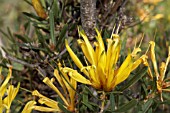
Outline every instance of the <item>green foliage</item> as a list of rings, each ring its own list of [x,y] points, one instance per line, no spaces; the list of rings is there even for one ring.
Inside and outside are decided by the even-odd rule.
[[[42,94],[59,102],[58,106],[64,113],[71,113],[63,104],[60,98],[54,94],[54,91],[48,88],[42,81],[45,76],[52,78],[54,69],[59,67],[57,65],[59,61],[64,65],[72,67],[73,69],[77,69],[66,50],[64,42],[66,38],[78,57],[82,61],[83,65],[87,65],[84,57],[77,44],[76,39],[80,38],[78,33],[77,27],[82,25],[80,14],[80,0],[41,0],[42,5],[48,16],[46,19],[41,18],[32,10],[33,8],[31,0],[26,0],[18,2],[17,7],[11,14],[14,15],[12,20],[6,20],[2,18],[9,18],[3,12],[5,4],[11,2],[8,0],[2,0],[0,7],[3,6],[0,10],[2,19],[0,21],[1,28],[0,29],[0,49],[2,49],[0,53],[0,65],[7,69],[8,65],[13,65],[13,78],[11,82],[15,85],[19,82],[21,82],[20,90],[16,98],[11,107],[11,111],[17,112],[22,110],[28,101],[36,98],[32,97],[31,92],[35,89],[39,90]],[[170,39],[169,41],[170,34],[169,30],[170,26],[169,21],[170,23],[170,2],[167,0],[160,2],[154,5],[151,3],[146,3],[135,1],[129,1],[127,3],[118,3],[114,1],[120,7],[116,7],[108,0],[105,1],[97,0],[97,28],[102,31],[101,33],[104,41],[110,38],[111,34],[117,31],[121,38],[122,43],[121,50],[120,59],[116,65],[120,66],[126,57],[130,49],[128,48],[134,48],[135,44],[138,45],[139,41],[138,40],[143,36],[140,34],[144,33],[144,39],[141,46],[142,54],[147,50],[150,40],[155,41],[156,45],[155,49],[156,57],[159,66],[161,61],[165,61],[168,55],[168,46],[170,46]],[[78,83],[75,100],[75,112],[83,113],[84,112],[116,113],[121,112],[130,113],[134,112],[139,113],[164,113],[165,109],[168,113],[170,110],[169,106],[170,102],[169,92],[162,92],[163,99],[163,103],[160,98],[160,94],[157,90],[157,80],[153,68],[151,68],[153,75],[153,80],[150,79],[148,75],[148,68],[141,63],[139,67],[131,73],[130,77],[124,82],[119,85],[111,92],[98,91],[89,86]],[[148,21],[140,20],[140,15],[138,11],[140,8],[149,11]],[[165,74],[165,78],[170,77],[170,65],[169,65]],[[155,16],[162,13],[163,17],[156,19]],[[54,83],[60,90],[61,88],[58,82],[54,81]],[[21,5],[24,5],[28,10],[26,11]],[[95,39],[91,41],[93,45]],[[3,23],[12,23],[12,25]],[[5,52],[5,58],[4,56],[3,51]],[[152,63],[149,60],[149,65]],[[18,13],[22,11],[22,14]],[[151,54],[149,52],[145,54]]]

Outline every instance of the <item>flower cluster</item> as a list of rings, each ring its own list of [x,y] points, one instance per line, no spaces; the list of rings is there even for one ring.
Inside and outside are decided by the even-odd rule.
[[[119,68],[117,64],[120,55],[121,45],[121,41],[119,36],[113,33],[113,37],[109,39],[107,39],[107,47],[105,47],[103,40],[99,31],[96,28],[97,37],[96,35],[97,42],[94,42],[95,48],[95,50],[92,45],[83,31],[79,31],[79,34],[82,36],[83,40],[82,39],[78,39],[78,41],[77,41],[81,48],[86,58],[85,61],[87,62],[87,66],[84,66],[69,46],[67,40],[65,41],[67,50],[69,53],[72,59],[77,66],[83,74],[79,73],[78,71],[68,67],[64,67],[63,70],[64,72],[68,73],[69,76],[79,82],[90,85],[95,88],[99,90],[108,91],[110,91],[115,88],[115,86],[127,79],[127,78],[134,69],[138,67],[139,64],[137,63],[139,59],[135,60],[134,58],[141,49],[139,47],[135,48],[133,52],[128,54],[126,58]]]
[[[54,78],[50,79],[47,77],[44,78],[43,82],[52,89],[56,92],[63,102],[63,107],[72,112],[76,111],[75,98],[77,83],[78,82],[85,84],[90,85],[96,89],[106,92],[112,91],[116,86],[127,79],[132,71],[136,69],[139,65],[143,63],[144,65],[148,67],[148,73],[152,81],[153,79],[153,75],[151,69],[151,67],[148,62],[148,56],[145,54],[137,59],[138,53],[141,52],[140,46],[137,47],[135,46],[133,51],[128,53],[127,57],[125,59],[122,64],[117,64],[120,56],[121,46],[121,41],[119,35],[113,34],[111,38],[107,39],[107,45],[105,46],[100,32],[95,28],[97,34],[96,38],[96,42],[92,45],[87,36],[85,35],[84,31],[79,31],[80,36],[81,34],[82,39],[78,39],[77,41],[82,50],[85,57],[84,58],[86,65],[83,64],[70,47],[66,39],[65,42],[66,48],[75,65],[80,69],[78,70],[64,66],[63,68],[59,62],[58,67],[60,69],[55,69],[54,72],[55,79]],[[33,110],[43,111],[47,112],[51,112],[62,111],[59,106],[59,102],[51,99],[41,94],[36,90],[32,92],[32,95],[39,97],[38,102],[43,106],[38,106],[36,101],[31,101],[27,103],[22,113],[29,113]],[[156,77],[157,88],[158,92],[162,95],[162,92],[162,91],[166,91],[170,92],[170,90],[165,88],[170,86],[169,78],[164,80],[165,74],[168,64],[170,61],[170,47],[169,50],[169,55],[166,62],[161,64],[160,69],[160,74],[159,74],[156,61],[154,48],[156,44],[152,41],[150,42],[151,48],[151,58],[153,65]],[[54,84],[56,78],[63,91],[60,91]],[[57,71],[60,70],[61,74]],[[161,95],[161,100],[163,99]]]
[[[166,78],[165,74],[169,63],[170,61],[170,48],[169,46],[169,51],[168,56],[166,60],[166,62],[162,62],[159,68],[159,71],[158,68],[157,63],[155,55],[155,42],[151,41],[150,40],[151,50],[151,60],[153,65],[154,71],[156,78],[157,90],[160,94],[162,102],[163,100],[162,95],[162,91],[169,92],[170,92],[170,89],[167,88],[170,87],[170,77]],[[152,76],[154,75],[150,72],[149,75]]]
[[[2,112],[6,111],[6,113],[9,113],[10,111],[10,109],[12,102],[16,96],[19,90],[20,84],[20,83],[18,84],[16,88],[12,85],[9,85],[8,87],[8,83],[12,75],[12,67],[9,67],[9,71],[7,76],[3,83],[1,84],[0,89],[0,113],[4,113]],[[1,76],[2,69],[1,67],[0,70],[0,74]]]
[[[54,71],[54,73],[55,79],[53,78],[50,79],[47,77],[44,78],[43,82],[53,90],[57,93],[57,94],[62,100],[64,104],[64,107],[68,110],[72,112],[74,112],[76,110],[75,107],[75,93],[77,86],[77,82],[62,71],[62,68],[60,62],[59,65],[59,70],[61,70],[62,76],[61,76],[56,68]],[[38,103],[42,105],[42,106],[39,106],[35,104],[38,102],[34,101],[31,101],[26,104],[24,109],[22,113],[29,113],[33,110],[49,112],[53,112],[62,111],[59,107],[58,104],[59,104],[58,102],[47,97],[41,94],[36,90],[35,89],[32,93],[32,95],[39,97]],[[55,86],[53,82],[55,81],[56,78],[58,82],[59,83],[63,90],[62,92]],[[43,106],[44,104],[46,106]]]

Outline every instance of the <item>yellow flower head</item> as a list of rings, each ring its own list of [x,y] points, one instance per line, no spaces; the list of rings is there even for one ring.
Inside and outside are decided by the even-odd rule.
[[[20,82],[17,87],[18,88],[14,88],[14,87],[13,85],[9,85],[8,87],[8,84],[12,74],[12,67],[9,67],[9,72],[6,78],[2,84],[1,83],[0,90],[0,113],[4,113],[3,112],[6,108],[6,111],[7,113],[10,112],[10,107],[12,103],[12,102],[16,96],[19,90],[20,84]],[[0,68],[0,73],[1,75],[2,68]],[[4,99],[2,98],[6,95],[7,95]]]
[[[65,42],[66,48],[74,62],[80,70],[87,77],[85,77],[76,70],[66,67],[63,68],[63,72],[67,73],[69,76],[79,82],[90,85],[95,88],[99,90],[110,91],[117,85],[127,79],[127,78],[134,69],[137,68],[140,63],[136,63],[133,58],[140,50],[140,48],[135,48],[133,52],[128,54],[128,55],[125,60],[121,65],[120,67],[117,66],[117,62],[119,58],[121,46],[120,38],[117,34],[113,34],[113,38],[109,39],[107,39],[107,47],[105,47],[103,40],[99,31],[96,29],[97,34],[96,39],[98,40],[94,43],[95,47],[93,48],[87,37],[83,31],[79,31],[79,34],[82,36],[83,40],[82,39],[78,39],[77,41],[81,48],[86,58],[85,61],[87,62],[87,66],[83,66],[83,65],[79,59],[72,50],[69,46],[67,40]]]
[[[55,79],[54,78],[50,79],[47,77],[44,78],[43,82],[56,92],[61,99],[62,99],[64,103],[64,107],[68,110],[72,112],[75,111],[75,91],[77,87],[77,82],[73,79],[71,78],[66,74],[61,71],[63,75],[63,77],[60,76],[57,69],[54,70],[54,75],[58,82],[62,88],[63,89],[62,94],[59,90],[53,83]],[[32,95],[37,96],[40,98],[38,101],[41,104],[43,104],[47,106],[48,107],[42,106],[37,106],[35,101],[31,101],[26,104],[24,108],[22,113],[29,113],[33,110],[32,109],[44,112],[52,112],[61,111],[61,110],[58,106],[58,102],[47,97],[41,94],[36,90],[32,92]],[[60,64],[59,65],[60,71],[62,67]]]
[[[156,77],[157,87],[158,92],[161,94],[161,100],[163,101],[162,95],[162,91],[170,92],[170,89],[167,88],[170,86],[170,78],[166,78],[165,80],[165,73],[167,69],[168,65],[170,61],[170,46],[169,48],[169,52],[166,62],[162,62],[159,68],[159,71],[158,68],[157,63],[155,55],[155,42],[151,41],[150,40],[151,50],[151,60],[153,65],[154,71]],[[153,73],[148,73],[151,74]]]

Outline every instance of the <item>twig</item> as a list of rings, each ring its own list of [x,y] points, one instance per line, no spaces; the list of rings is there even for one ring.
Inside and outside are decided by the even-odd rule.
[[[45,71],[39,66],[39,63],[31,64],[30,64],[26,62],[16,58],[7,54],[6,55],[6,59],[16,62],[28,67],[37,69],[41,75],[46,76],[47,75]]]
[[[15,62],[25,65],[25,66],[33,68],[37,68],[38,66],[38,64],[30,64],[26,62],[11,56],[6,54],[6,58]]]

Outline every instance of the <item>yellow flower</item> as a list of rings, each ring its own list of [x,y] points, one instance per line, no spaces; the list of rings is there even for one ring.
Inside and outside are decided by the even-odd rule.
[[[170,77],[165,79],[165,73],[167,69],[168,65],[170,61],[170,45],[169,48],[169,52],[166,62],[162,62],[159,68],[159,71],[158,68],[157,63],[155,55],[155,42],[151,41],[150,40],[151,50],[151,58],[154,70],[155,75],[156,77],[157,89],[160,94],[162,102],[163,100],[162,95],[162,91],[170,92],[170,89],[167,88],[170,86]],[[151,74],[153,73],[148,73]]]
[[[1,84],[0,89],[0,113],[2,113],[6,108],[6,113],[9,113],[10,111],[10,107],[12,103],[12,102],[16,96],[19,90],[20,84],[20,82],[17,86],[17,88],[13,88],[15,87],[13,85],[9,85],[8,87],[8,83],[11,77],[12,73],[12,67],[9,67],[9,72],[4,82]],[[0,73],[1,75],[2,68],[0,68]],[[6,95],[7,95],[4,99],[2,98]]]
[[[163,18],[165,16],[162,14],[155,14],[157,15],[153,16],[153,20],[158,20]]]
[[[137,14],[139,17],[141,21],[148,22],[150,18],[149,15],[148,11],[146,11],[146,10],[142,8],[138,8],[137,10]]]
[[[75,111],[75,91],[77,87],[77,82],[73,79],[71,78],[66,74],[61,71],[61,72],[63,75],[63,77],[60,76],[57,69],[54,70],[54,75],[58,82],[62,88],[63,89],[63,93],[62,94],[59,90],[53,83],[55,79],[54,78],[50,79],[47,77],[44,78],[43,82],[56,92],[63,101],[64,103],[64,107],[68,110],[72,112]],[[47,97],[41,94],[36,90],[35,89],[32,93],[32,95],[36,96],[40,98],[38,101],[41,105],[45,105],[48,107],[42,106],[37,106],[35,101],[31,101],[27,103],[22,113],[30,113],[33,109],[36,110],[44,112],[54,112],[61,111],[61,110],[58,106],[58,102]],[[60,71],[62,69],[61,64],[59,64]]]
[[[81,48],[86,58],[85,60],[87,64],[87,66],[83,66],[83,65],[79,59],[72,50],[69,46],[67,40],[65,42],[66,48],[74,62],[80,70],[80,71],[86,75],[86,77],[85,77],[76,70],[66,67],[63,68],[63,72],[67,73],[69,76],[79,82],[90,85],[95,88],[99,90],[110,91],[117,85],[127,79],[127,78],[134,69],[137,68],[140,63],[136,63],[134,60],[134,56],[135,57],[137,53],[141,51],[140,48],[135,48],[133,52],[128,54],[128,55],[125,60],[121,65],[120,67],[117,66],[117,62],[119,58],[121,46],[120,38],[117,34],[113,34],[113,38],[107,40],[107,51],[106,49],[102,38],[99,31],[96,29],[97,34],[96,38],[97,40],[98,41],[93,44],[95,45],[95,49],[93,49],[93,48],[87,37],[83,31],[79,31],[79,34],[82,36],[83,40],[82,39],[78,39],[77,41]]]

